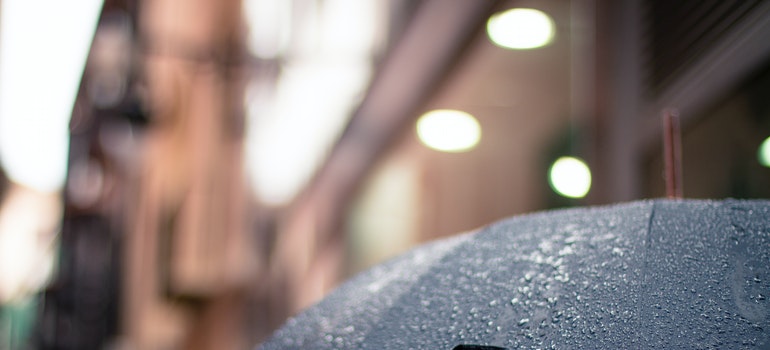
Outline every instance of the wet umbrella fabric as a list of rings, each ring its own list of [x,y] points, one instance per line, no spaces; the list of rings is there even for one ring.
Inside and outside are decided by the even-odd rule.
[[[602,207],[545,212],[507,219],[472,233],[428,244],[357,276],[316,305],[293,318],[260,348],[264,349],[454,349],[583,348],[664,348],[668,349],[741,348],[770,349],[770,201],[679,201],[657,200]]]

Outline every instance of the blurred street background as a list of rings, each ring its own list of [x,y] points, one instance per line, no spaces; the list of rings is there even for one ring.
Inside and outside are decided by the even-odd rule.
[[[248,349],[260,343],[291,316],[314,303],[348,277],[424,242],[462,233],[509,216],[549,209],[603,204],[665,196],[662,114],[672,110],[680,119],[683,193],[686,198],[770,198],[770,2],[758,0],[473,0],[0,0],[0,349]]]

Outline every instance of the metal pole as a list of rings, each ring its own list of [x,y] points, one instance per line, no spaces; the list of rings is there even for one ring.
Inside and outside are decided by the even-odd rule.
[[[683,197],[682,174],[681,147],[681,136],[678,110],[672,108],[668,108],[663,111],[664,137],[664,153],[666,192],[668,198],[680,199]]]

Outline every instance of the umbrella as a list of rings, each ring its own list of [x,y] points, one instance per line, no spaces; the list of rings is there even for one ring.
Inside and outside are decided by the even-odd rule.
[[[631,348],[699,349],[714,348],[770,348],[770,201],[741,201],[650,200],[600,207],[557,210],[510,218],[470,233],[424,245],[353,278],[315,305],[291,319],[259,348],[264,349],[440,349],[599,348],[608,349]]]

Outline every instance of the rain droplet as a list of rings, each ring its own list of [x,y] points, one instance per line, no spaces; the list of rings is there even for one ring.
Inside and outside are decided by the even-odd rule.
[[[525,318],[521,319],[518,323],[519,326],[522,326],[528,323],[529,322],[529,318]]]
[[[513,305],[517,305],[515,304],[519,303],[519,299],[518,298],[514,298],[511,300],[511,304]]]

